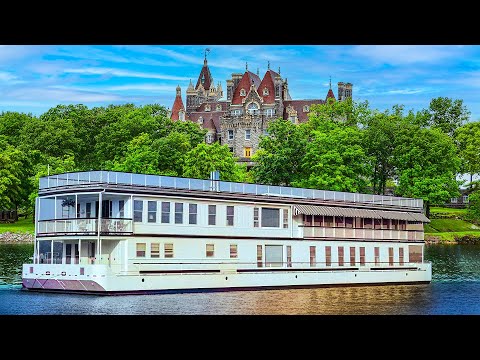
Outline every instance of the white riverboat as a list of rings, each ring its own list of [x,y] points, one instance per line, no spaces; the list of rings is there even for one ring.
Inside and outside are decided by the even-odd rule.
[[[230,182],[104,171],[89,171],[41,177],[35,213],[35,241],[33,263],[22,265],[23,288],[31,290],[102,294],[173,292],[212,290],[349,285],[426,283],[431,281],[431,264],[423,259],[424,241],[423,223],[430,221],[422,214],[423,202],[419,199]]]

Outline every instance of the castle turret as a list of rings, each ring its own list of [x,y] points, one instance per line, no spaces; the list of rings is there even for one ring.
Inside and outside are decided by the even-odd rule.
[[[338,89],[338,101],[343,101],[345,97],[345,83],[341,82],[340,82],[337,83]]]
[[[176,86],[176,95],[174,103],[172,107],[171,116],[170,116],[173,121],[178,121],[176,120],[185,121],[185,110],[181,96],[181,90],[180,86]]]

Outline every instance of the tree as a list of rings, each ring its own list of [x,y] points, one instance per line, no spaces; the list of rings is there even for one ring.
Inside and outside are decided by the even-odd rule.
[[[386,111],[382,113],[376,111],[369,120],[363,130],[363,147],[366,153],[370,156],[372,173],[370,175],[373,194],[385,194],[387,181],[392,178],[395,172],[394,161],[394,143],[397,130],[400,122],[399,117]]]
[[[458,99],[454,100],[446,97],[439,97],[431,100],[429,108],[430,116],[428,120],[428,125],[433,128],[438,128],[443,132],[452,137],[457,128],[463,125],[463,123],[469,119],[470,113],[467,108],[463,104],[463,100]]]
[[[396,139],[396,144],[394,153],[398,180],[397,194],[401,196],[422,198],[425,203],[427,217],[429,216],[431,204],[439,204],[459,195],[456,177],[460,164],[460,160],[457,155],[455,145],[452,139],[437,128],[427,129],[412,125],[399,129]]]
[[[470,173],[470,184],[473,185],[473,175],[480,173],[480,121],[468,123],[456,129],[454,137],[458,147],[458,153],[461,160],[461,167],[462,173]]]
[[[5,135],[7,142],[11,144],[20,145],[20,137],[23,127],[31,121],[32,121],[33,117],[31,114],[27,114],[15,112],[2,112],[0,115],[0,135]]]
[[[368,157],[362,147],[362,139],[363,135],[357,127],[339,125],[326,132],[315,130],[311,133],[312,140],[306,145],[306,151],[302,160],[302,167],[305,177],[292,183],[295,186],[338,191],[357,192],[366,192],[367,188],[367,178],[370,172],[368,162]]]
[[[204,143],[200,143],[186,154],[185,157],[183,169],[183,176],[187,177],[203,179],[209,179],[211,171],[219,170],[220,174],[220,179],[224,181],[244,181],[246,174],[246,168],[236,164],[236,160],[226,145],[219,145],[217,142],[210,145]]]
[[[477,184],[477,190],[473,191],[469,196],[468,214],[469,214],[471,218],[476,219],[478,222],[480,219],[480,189],[478,185],[480,185],[478,182]]]
[[[109,168],[115,171],[121,171],[137,173],[154,174],[159,174],[158,163],[159,153],[152,148],[152,140],[149,134],[141,134],[133,139],[128,143],[126,152],[124,157],[115,160]]]
[[[18,149],[13,146],[3,141],[1,142],[0,161],[0,209],[16,209],[25,201],[25,193],[24,189],[25,179],[27,178],[26,159],[25,155]]]
[[[260,137],[259,148],[252,158],[256,163],[252,170],[255,180],[261,183],[275,185],[289,185],[293,182],[302,179],[302,161],[308,139],[306,129],[304,125],[296,125],[287,120],[279,119],[270,123],[267,129],[269,135]]]
[[[29,212],[34,213],[35,205],[35,200],[38,195],[39,183],[40,178],[48,175],[48,174],[52,175],[76,171],[78,170],[75,163],[74,155],[70,154],[65,155],[62,157],[51,157],[40,154],[40,158],[34,168],[34,175],[30,177],[31,186],[32,190],[28,196]]]

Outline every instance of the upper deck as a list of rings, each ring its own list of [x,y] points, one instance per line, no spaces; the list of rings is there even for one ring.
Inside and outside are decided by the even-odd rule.
[[[249,196],[254,198],[273,199],[283,199],[295,202],[340,205],[346,205],[362,207],[385,208],[419,211],[423,210],[423,200],[419,199],[389,196],[312,189],[280,186],[233,182],[196,179],[155,175],[138,174],[112,171],[86,171],[53,175],[40,178],[39,189],[39,197],[66,191],[73,192],[95,187],[118,187],[130,189],[134,192],[147,189],[154,190],[166,190],[176,192],[187,192],[194,194],[216,193],[228,197]]]

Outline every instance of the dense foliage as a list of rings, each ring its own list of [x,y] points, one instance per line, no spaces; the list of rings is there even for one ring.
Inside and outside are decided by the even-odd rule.
[[[21,209],[25,213],[32,213],[37,194],[39,177],[49,174],[98,169],[201,178],[208,178],[211,170],[219,170],[223,181],[255,181],[266,184],[285,185],[332,190],[383,194],[392,192],[396,195],[423,198],[427,204],[441,203],[458,194],[457,173],[480,174],[480,122],[465,123],[469,114],[462,101],[445,98],[436,98],[431,101],[429,108],[418,112],[406,111],[399,105],[382,112],[370,109],[368,102],[357,103],[350,100],[311,106],[308,123],[296,124],[280,119],[271,122],[268,126],[268,135],[261,136],[260,147],[252,159],[257,163],[250,172],[238,164],[228,148],[217,143],[210,145],[204,144],[205,132],[196,122],[171,122],[165,108],[157,104],[141,106],[129,104],[90,108],[83,105],[59,105],[38,116],[14,112],[0,112],[0,209]]]

